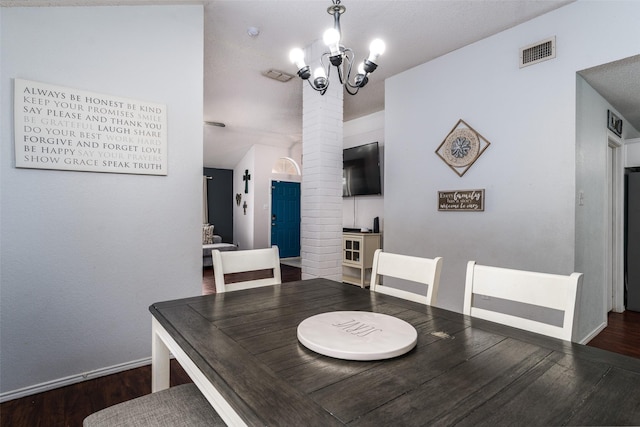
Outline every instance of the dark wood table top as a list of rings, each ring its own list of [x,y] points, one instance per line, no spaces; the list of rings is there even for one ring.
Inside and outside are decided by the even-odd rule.
[[[248,425],[293,426],[321,426],[344,425],[356,426],[443,425],[640,425],[640,360],[594,348],[558,340],[485,321],[435,307],[430,307],[324,279],[313,279],[254,289],[157,303],[149,310]],[[418,331],[418,346],[405,355],[389,360],[364,362],[340,360],[316,354],[298,343],[296,332],[297,325],[308,316],[335,310],[364,310],[392,315],[411,323]]]

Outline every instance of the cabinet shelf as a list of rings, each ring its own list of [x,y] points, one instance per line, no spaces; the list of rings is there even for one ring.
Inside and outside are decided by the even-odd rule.
[[[369,278],[365,277],[363,283],[361,277],[354,276],[346,274],[342,274],[342,282],[344,283],[351,284],[363,287],[367,287],[371,284]]]

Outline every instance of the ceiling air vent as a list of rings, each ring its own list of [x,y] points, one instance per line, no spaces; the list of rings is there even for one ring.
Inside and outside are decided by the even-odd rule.
[[[542,62],[556,57],[556,38],[554,36],[549,38],[525,47],[521,48],[519,58],[520,63],[519,64],[520,68]]]
[[[287,82],[294,78],[294,75],[281,71],[273,69],[261,73],[266,77],[282,82]]]

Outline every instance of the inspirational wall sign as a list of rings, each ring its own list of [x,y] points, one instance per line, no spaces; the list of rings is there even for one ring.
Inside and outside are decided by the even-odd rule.
[[[485,191],[484,189],[477,189],[475,190],[464,190],[442,191],[438,191],[438,211],[484,211]]]
[[[167,117],[165,105],[117,97],[15,78],[14,90],[15,144],[16,168],[27,168],[155,175],[167,175]]]

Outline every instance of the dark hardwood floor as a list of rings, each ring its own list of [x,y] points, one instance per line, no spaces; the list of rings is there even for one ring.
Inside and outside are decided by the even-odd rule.
[[[80,427],[84,418],[90,414],[112,405],[150,393],[151,387],[151,372],[150,365],[118,373],[26,397],[17,399],[0,404],[0,427]],[[640,313],[627,311],[623,313],[610,313],[608,318],[609,326],[591,341],[588,345],[640,358]],[[176,361],[171,361],[171,386],[192,382],[190,378]],[[301,272],[299,268],[282,265],[282,282],[300,280]],[[215,292],[215,285],[211,268],[203,270],[203,293]],[[271,271],[267,270],[259,274],[269,275]]]
[[[149,365],[63,387],[34,395],[16,399],[0,404],[0,426],[5,427],[81,427],[84,418],[92,413],[113,405],[151,393],[151,367]],[[191,382],[190,378],[176,361],[172,359],[170,381],[172,386]]]
[[[587,345],[611,351],[640,359],[640,312],[628,311],[621,313],[610,312],[608,315],[608,325],[603,331],[590,341]]]

